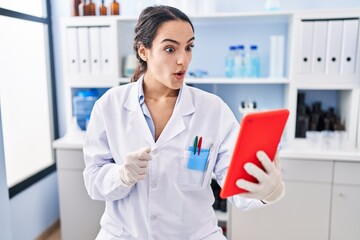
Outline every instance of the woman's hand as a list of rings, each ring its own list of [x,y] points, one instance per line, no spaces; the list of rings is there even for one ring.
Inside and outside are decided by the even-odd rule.
[[[252,163],[247,163],[243,166],[247,172],[258,180],[258,183],[253,183],[246,180],[242,179],[237,180],[236,185],[240,188],[247,190],[249,192],[241,194],[241,196],[261,200],[266,203],[271,203],[275,202],[279,200],[284,196],[285,192],[285,187],[282,178],[281,174],[281,170],[279,162],[278,153],[276,154],[273,163],[264,151],[257,151],[257,157],[264,167],[265,171],[260,168]]]
[[[149,147],[145,147],[143,148],[137,150],[137,151],[127,154],[123,165],[121,165],[120,172],[120,180],[127,186],[131,186],[138,182],[138,181],[143,180],[145,179],[148,171],[148,161],[152,160],[151,154],[150,156],[151,148]]]

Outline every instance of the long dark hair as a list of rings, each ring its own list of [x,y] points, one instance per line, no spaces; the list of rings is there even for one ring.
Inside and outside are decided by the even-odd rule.
[[[135,51],[138,62],[136,69],[131,79],[132,83],[133,82],[137,81],[140,76],[146,72],[147,68],[147,62],[141,59],[138,53],[138,45],[140,41],[147,49],[152,48],[152,43],[155,36],[157,30],[163,23],[174,20],[181,20],[189,23],[194,31],[194,28],[192,23],[187,15],[178,9],[173,7],[161,5],[156,6],[151,6],[144,9],[141,13],[138,20],[135,30],[134,44],[133,47]]]

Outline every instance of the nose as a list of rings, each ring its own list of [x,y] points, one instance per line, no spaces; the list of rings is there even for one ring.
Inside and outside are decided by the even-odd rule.
[[[180,65],[187,66],[190,62],[192,57],[191,52],[184,51],[180,51],[182,52],[179,52],[177,59],[177,64]]]

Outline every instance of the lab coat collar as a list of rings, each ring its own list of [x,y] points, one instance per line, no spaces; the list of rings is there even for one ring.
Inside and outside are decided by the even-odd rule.
[[[132,112],[132,115],[130,119],[130,125],[138,135],[146,140],[152,146],[153,150],[159,147],[169,141],[180,133],[185,130],[185,124],[183,118],[184,117],[191,114],[195,112],[195,108],[189,87],[183,83],[182,90],[178,93],[181,94],[179,103],[175,107],[172,115],[167,124],[163,130],[156,143],[155,143],[140,106],[138,97],[138,93],[140,85],[143,82],[139,79],[136,83],[132,85],[127,99],[124,105],[125,108]]]

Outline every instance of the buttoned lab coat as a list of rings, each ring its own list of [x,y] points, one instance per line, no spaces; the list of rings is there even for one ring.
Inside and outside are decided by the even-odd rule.
[[[156,142],[151,133],[139,104],[138,95],[138,88],[142,81],[137,82],[113,88],[106,92],[95,104],[91,116],[83,149],[85,161],[84,177],[86,189],[92,199],[106,201],[106,208],[101,220],[101,230],[96,239],[157,239],[183,240],[188,239],[225,239],[217,223],[217,219],[212,206],[214,198],[210,184],[212,172],[222,187],[225,178],[238,132],[239,124],[228,106],[217,96],[184,84],[180,92],[181,96],[166,126]],[[146,179],[137,183],[131,187],[123,186],[119,179],[119,168],[128,153],[146,146],[151,146],[152,159],[148,166],[148,173]],[[196,171],[188,169],[187,162],[190,154],[189,147],[193,146],[195,136],[202,137],[202,149],[210,149],[206,171]],[[260,201],[236,196],[228,199],[239,208],[244,210],[264,205]]]

